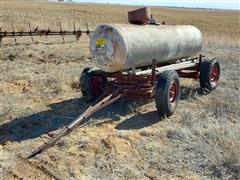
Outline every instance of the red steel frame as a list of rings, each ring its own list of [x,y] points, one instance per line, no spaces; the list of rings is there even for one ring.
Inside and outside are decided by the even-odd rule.
[[[63,128],[58,134],[49,141],[45,143],[33,151],[32,154],[27,157],[29,159],[44,151],[45,151],[55,144],[59,139],[67,134],[82,123],[89,117],[101,109],[112,103],[125,96],[130,97],[136,98],[137,97],[152,98],[154,94],[154,86],[157,79],[157,69],[167,65],[159,65],[155,63],[155,60],[153,60],[152,66],[150,74],[144,74],[138,75],[134,74],[114,73],[105,73],[106,77],[110,80],[107,85],[103,91],[102,95],[98,99],[98,100],[76,119],[71,123]],[[199,77],[200,65],[202,62],[202,54],[197,58],[193,58],[186,61],[194,60],[198,59],[198,61],[192,63],[191,67],[180,66],[184,68],[176,69],[180,77],[187,78],[191,78],[195,79]]]
[[[196,65],[196,66],[184,69],[178,70],[177,72],[179,76],[179,77],[186,78],[198,79],[200,74],[200,66],[202,62],[202,58],[205,57],[200,54],[198,58],[199,61],[198,62]]]
[[[167,65],[165,64],[156,64],[155,60],[153,60],[151,70],[151,74],[145,74],[137,75],[132,73],[130,74],[125,74],[120,72],[114,73],[107,73],[105,74],[108,79],[113,79],[107,84],[109,84],[105,89],[105,91],[109,93],[113,91],[113,89],[120,89],[120,92],[124,94],[124,96],[136,98],[137,97],[149,98],[153,97],[154,93],[153,89],[154,89],[155,82],[157,79],[157,75],[156,68],[159,67],[163,67]],[[200,65],[202,62],[202,55],[199,55],[199,57],[190,59],[190,61],[194,59],[198,59],[194,66],[177,70],[175,71],[178,73],[179,77],[186,78],[198,79],[200,74]]]

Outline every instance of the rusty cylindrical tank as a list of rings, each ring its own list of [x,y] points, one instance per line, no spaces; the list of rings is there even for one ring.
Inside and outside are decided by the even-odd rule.
[[[177,59],[191,57],[199,53],[202,47],[203,38],[199,29],[193,26],[189,25],[143,25],[121,24],[107,24],[101,25],[95,30],[90,42],[90,52],[92,57],[95,62],[96,66],[105,72],[115,72],[127,70],[133,68],[141,67],[151,65],[152,61],[152,57],[156,59],[157,63],[162,63],[176,60]]]

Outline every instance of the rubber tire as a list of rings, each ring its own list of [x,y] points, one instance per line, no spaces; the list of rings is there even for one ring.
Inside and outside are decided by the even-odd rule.
[[[179,77],[177,72],[173,70],[168,70],[166,71],[165,71],[161,74],[160,74],[155,90],[155,101],[157,110],[160,115],[163,116],[169,117],[170,116],[174,113],[177,107],[179,101],[180,95],[180,84]],[[178,92],[177,96],[175,100],[176,105],[173,107],[170,106],[169,101],[169,93],[170,87],[173,81],[175,81],[175,79],[178,85]]]
[[[217,83],[214,87],[210,82],[212,69],[214,65],[217,65],[219,74],[218,79],[219,81],[220,75],[220,66],[218,61],[216,60],[211,60],[208,59],[204,60],[200,66],[200,75],[199,80],[201,89],[204,91],[210,92],[216,89],[217,85]]]
[[[97,75],[101,75],[104,81],[103,88],[105,87],[107,80],[103,72],[97,69],[97,70],[93,68],[85,68],[82,72],[80,78],[80,87],[82,95],[82,96],[87,103],[90,103],[95,101],[98,97],[94,94],[94,90],[91,83],[92,82],[92,78]]]

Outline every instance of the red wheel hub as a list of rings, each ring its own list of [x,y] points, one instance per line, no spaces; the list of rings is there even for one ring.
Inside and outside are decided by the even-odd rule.
[[[171,84],[169,91],[169,105],[172,107],[176,106],[176,102],[178,97],[179,91],[179,84],[175,79]]]
[[[95,96],[98,96],[102,94],[103,90],[103,85],[104,81],[102,76],[98,75],[96,77],[95,75],[92,79],[92,83],[91,81],[93,90]]]
[[[210,82],[212,85],[212,86],[216,86],[218,82],[219,76],[219,70],[216,64],[214,65],[213,65],[211,73]]]

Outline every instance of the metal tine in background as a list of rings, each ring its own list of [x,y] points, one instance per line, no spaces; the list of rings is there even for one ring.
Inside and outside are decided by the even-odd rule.
[[[48,30],[46,32],[46,36],[48,36],[51,32],[50,28],[48,26]]]
[[[76,31],[75,29],[75,25],[74,23],[74,28],[76,35],[75,33],[76,40],[79,40],[81,35],[82,35],[82,32],[79,26],[79,30]]]
[[[34,30],[33,32],[36,32],[38,29],[38,25]]]
[[[1,31],[2,28],[0,28],[0,44],[4,36],[3,35]]]
[[[22,37],[24,32],[23,33],[23,29],[20,33],[20,37]]]
[[[88,25],[88,23],[86,21],[87,32],[86,32],[90,39],[91,39],[90,31]]]
[[[13,30],[12,33],[13,37],[15,41],[16,44],[16,40],[14,27],[13,23],[11,23],[12,29]]]
[[[79,30],[77,32],[77,36],[78,40],[79,40],[82,34],[82,31],[80,27],[79,26]]]
[[[59,21],[60,29],[60,35],[62,36],[63,42],[65,42],[64,35],[62,29],[61,23]]]
[[[30,36],[33,43],[33,41],[32,33],[30,21],[29,23],[29,31],[30,29],[29,34]]]
[[[76,26],[75,28],[75,23],[73,21],[73,25],[74,31],[73,32],[77,41],[78,40],[80,39],[77,37]]]

